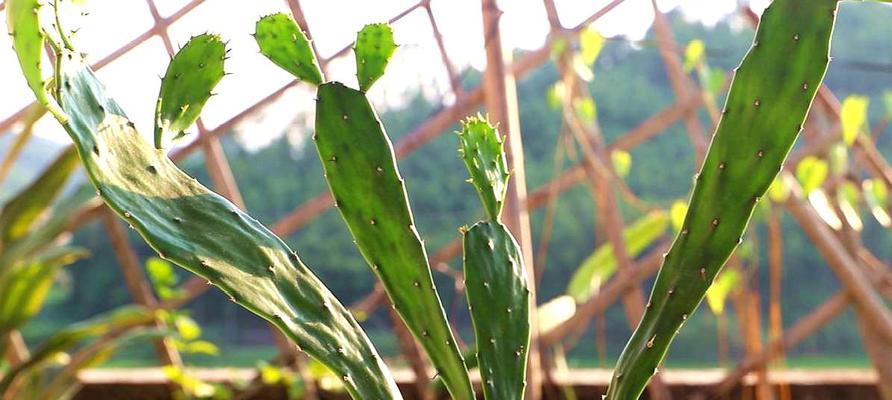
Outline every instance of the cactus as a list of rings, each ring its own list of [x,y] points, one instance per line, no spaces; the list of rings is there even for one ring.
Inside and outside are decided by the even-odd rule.
[[[56,46],[60,62],[56,69],[58,97],[65,118],[58,119],[72,139],[90,180],[106,204],[127,222],[163,257],[203,277],[226,293],[237,303],[274,324],[305,351],[341,376],[349,393],[356,398],[401,398],[396,385],[387,369],[358,323],[288,246],[265,227],[222,197],[212,192],[177,168],[175,164],[138,134],[135,128],[115,101],[109,97],[81,55]],[[23,29],[16,24],[14,30]]]
[[[254,37],[260,48],[261,53],[280,67],[291,73],[299,79],[317,86],[322,83],[323,77],[309,41],[291,16],[283,13],[276,13],[261,18],[256,22]]]
[[[509,175],[502,142],[497,130],[483,117],[477,116],[466,119],[459,135],[461,145],[459,152],[469,172],[471,182],[477,190],[489,220],[478,222],[469,229],[463,229],[463,258],[466,292],[475,333],[484,396],[488,400],[523,399],[528,349],[530,341],[530,310],[531,294],[527,284],[527,277],[519,245],[509,231],[498,219],[504,201]]]
[[[821,85],[829,60],[829,47],[836,14],[837,0],[775,0],[764,12],[751,48],[736,72],[722,116],[705,161],[697,177],[683,227],[666,256],[652,292],[647,310],[617,363],[606,398],[627,400],[637,398],[662,360],[672,340],[686,319],[698,306],[710,284],[741,239],[756,204],[772,183],[797,136],[817,90]]]
[[[347,224],[364,258],[381,280],[396,310],[405,321],[408,327],[426,350],[451,394],[457,399],[473,399],[473,393],[461,355],[448,324],[433,282],[427,255],[413,220],[404,183],[398,172],[391,143],[364,93],[335,82],[320,84],[317,95],[315,143],[337,208]]]
[[[44,46],[47,37],[42,28],[40,17],[40,11],[43,6],[38,0],[11,0],[6,2],[7,25],[9,34],[12,38],[13,45],[24,76],[29,87],[33,92],[38,103],[46,107],[48,111],[58,119],[64,120],[65,115],[47,90],[48,82],[44,79],[42,70]]]
[[[394,41],[391,27],[383,23],[365,25],[358,34],[355,45],[354,50],[357,69],[357,78],[359,85],[360,91],[367,92],[376,81],[382,76],[390,58],[397,46]]]
[[[191,38],[176,54],[170,61],[165,74],[161,81],[160,92],[156,103],[154,137],[155,148],[162,149],[165,141],[178,139],[185,135],[185,129],[189,128],[198,118],[204,105],[212,95],[212,90],[224,76],[224,62],[228,50],[218,35],[205,33]]]
[[[482,116],[467,118],[462,124],[463,128],[459,133],[460,147],[459,152],[469,172],[470,180],[477,192],[488,218],[493,221],[499,221],[500,215],[508,187],[507,183],[510,175],[504,155],[502,139],[492,125]]]

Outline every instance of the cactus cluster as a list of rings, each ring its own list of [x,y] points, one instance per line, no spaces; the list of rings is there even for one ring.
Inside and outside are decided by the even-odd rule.
[[[484,395],[487,400],[522,399],[524,394],[528,350],[530,342],[530,314],[531,294],[527,282],[526,270],[519,245],[505,225],[500,222],[501,207],[504,203],[509,173],[503,150],[503,142],[498,132],[485,118],[478,116],[464,120],[460,133],[460,154],[487,213],[488,220],[480,221],[469,228],[463,230],[463,263],[466,293],[476,338],[477,356]]]
[[[401,398],[396,385],[383,362],[365,334],[353,317],[283,241],[254,219],[180,170],[164,153],[158,151],[140,135],[117,103],[110,97],[80,54],[54,45],[58,53],[54,92],[64,114],[59,120],[72,139],[90,180],[105,203],[138,232],[159,255],[203,277],[229,295],[232,300],[269,321],[280,329],[302,349],[341,376],[348,391],[356,398]],[[185,48],[200,49],[199,45],[210,44],[220,50],[212,36],[198,36]],[[10,26],[15,31],[40,29],[22,25],[37,24],[37,20],[18,20]],[[200,99],[205,93],[206,85],[194,85],[201,92],[183,95],[181,99]],[[223,57],[217,52],[214,59],[222,62]]]
[[[637,399],[662,360],[672,340],[685,321],[700,303],[706,291],[742,237],[755,206],[774,180],[799,132],[828,66],[830,41],[836,16],[837,0],[775,0],[764,12],[751,48],[736,71],[721,119],[706,158],[698,174],[682,228],[665,258],[643,317],[616,364],[606,399]]]

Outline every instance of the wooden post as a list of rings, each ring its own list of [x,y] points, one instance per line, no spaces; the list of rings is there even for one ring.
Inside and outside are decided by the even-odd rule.
[[[526,202],[527,192],[525,176],[523,148],[515,85],[514,74],[506,65],[511,64],[511,51],[502,47],[500,28],[501,11],[496,0],[482,0],[483,27],[487,64],[483,79],[485,105],[491,119],[499,125],[500,132],[506,136],[508,162],[512,172],[512,178],[509,183],[504,216],[506,225],[518,240],[527,270],[528,283],[533,299],[530,309],[531,339],[528,364],[526,394],[527,400],[539,400],[541,396],[541,388],[542,380],[540,366],[536,304],[535,269],[532,251],[532,240],[528,213],[524,206]]]

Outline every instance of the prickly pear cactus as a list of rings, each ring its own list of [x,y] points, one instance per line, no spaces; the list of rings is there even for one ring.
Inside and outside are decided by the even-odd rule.
[[[335,204],[348,226],[363,256],[383,283],[392,303],[409,328],[425,349],[455,399],[473,399],[473,394],[462,358],[448,324],[433,282],[426,252],[415,226],[407,198],[404,182],[398,171],[391,143],[369,101],[362,92],[347,87],[337,82],[320,84],[317,94],[316,131],[314,139]]]
[[[466,292],[475,333],[484,397],[489,400],[523,399],[528,349],[530,339],[530,309],[531,295],[527,283],[527,277],[519,245],[505,226],[499,222],[499,214],[505,197],[508,174],[501,139],[497,131],[488,121],[479,116],[469,118],[463,122],[463,129],[459,132],[460,152],[490,220],[480,221],[469,229],[463,231],[463,258]]]
[[[203,277],[229,295],[232,300],[274,324],[303,350],[342,377],[346,389],[355,399],[400,399],[401,395],[387,368],[357,322],[289,247],[265,227],[222,197],[212,192],[184,173],[169,159],[139,135],[121,108],[108,95],[80,54],[58,48],[57,83],[58,101],[65,115],[60,121],[72,139],[89,178],[105,203],[136,230],[161,256]],[[24,29],[16,23],[11,27],[15,30]]]
[[[172,58],[161,82],[160,92],[156,103],[154,137],[155,147],[160,149],[164,147],[164,142],[178,139],[185,135],[185,131],[197,120],[204,105],[212,95],[212,90],[224,76],[224,62],[227,51],[226,46],[218,35],[206,33],[191,38]]]
[[[508,167],[504,155],[502,139],[495,130],[483,116],[479,116],[467,118],[463,123],[463,128],[458,134],[461,143],[459,153],[468,170],[471,181],[477,191],[489,219],[493,221],[499,221],[500,215],[507,189],[507,184],[509,177]]]
[[[696,182],[682,229],[666,256],[651,295],[649,305],[638,327],[619,358],[606,398],[627,400],[637,398],[662,360],[671,342],[686,319],[697,308],[710,284],[742,237],[754,207],[773,181],[797,136],[817,90],[820,86],[829,61],[829,48],[837,6],[837,0],[774,0],[764,13],[751,48],[737,70],[718,128]]]
[[[320,85],[324,79],[308,39],[291,16],[283,13],[276,13],[264,17],[256,22],[254,37],[260,48],[261,53],[280,67],[291,73],[301,80],[316,85]]]
[[[46,107],[57,118],[64,118],[64,113],[60,110],[58,105],[48,92],[48,83],[44,78],[42,72],[43,55],[46,36],[40,21],[40,10],[43,5],[37,0],[8,0],[6,4],[7,26],[18,59],[28,86],[34,93],[38,102]]]
[[[382,76],[390,58],[397,47],[394,41],[392,29],[388,24],[382,23],[365,25],[358,34],[355,45],[354,50],[357,68],[357,78],[360,90],[365,92]]]

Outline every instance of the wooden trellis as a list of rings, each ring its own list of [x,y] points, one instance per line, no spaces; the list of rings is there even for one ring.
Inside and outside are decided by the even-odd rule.
[[[657,272],[668,243],[657,244],[649,253],[635,259],[629,256],[622,239],[623,223],[614,199],[619,192],[609,158],[610,151],[632,149],[680,122],[684,126],[695,152],[698,167],[706,151],[712,126],[704,127],[697,113],[705,106],[714,125],[718,117],[694,80],[684,73],[678,49],[667,20],[654,3],[656,43],[676,100],[611,142],[605,144],[596,125],[572,130],[585,158],[552,178],[550,182],[527,192],[521,162],[515,165],[516,184],[510,193],[506,219],[524,247],[527,265],[535,270],[543,267],[534,263],[528,213],[553,201],[559,194],[580,184],[591,184],[601,221],[607,221],[607,236],[619,263],[618,273],[602,287],[598,294],[578,306],[575,316],[533,340],[542,351],[577,336],[590,325],[591,319],[619,300],[623,302],[629,324],[635,327],[647,301],[641,284]],[[762,350],[750,352],[718,383],[703,392],[701,398],[710,398],[728,393],[751,371],[764,371],[767,364],[833,320],[851,305],[855,307],[867,351],[880,375],[879,386],[884,398],[892,399],[892,325],[887,307],[872,292],[892,299],[892,269],[849,238],[850,228],[835,232],[824,223],[791,180],[793,195],[783,204],[829,264],[844,288],[766,343],[758,343]],[[466,91],[461,87],[457,70],[447,51],[430,2],[447,0],[422,0],[389,18],[392,23],[416,12],[425,13],[456,101],[435,113],[394,144],[396,156],[402,158],[425,145],[461,119],[483,106],[509,136],[509,150],[515,161],[523,158],[514,81],[551,59],[552,45],[557,39],[576,40],[579,32],[623,2],[613,0],[580,23],[570,27],[562,25],[553,0],[543,0],[551,32],[544,46],[511,61],[510,52],[502,47],[499,31],[500,12],[497,0],[481,0],[488,65],[481,85]],[[175,308],[201,295],[209,286],[195,276],[184,284],[185,298],[161,303],[153,296],[123,227],[100,201],[91,201],[68,223],[72,231],[98,218],[103,221],[134,302],[152,308]],[[241,194],[219,140],[239,123],[278,99],[298,82],[291,81],[211,130],[199,119],[197,139],[170,155],[175,161],[200,151],[215,189],[244,210]],[[831,123],[828,129],[821,129],[820,124],[807,124],[804,134],[809,140],[791,155],[786,165],[793,167],[805,156],[825,153],[841,137],[839,101],[827,87],[821,88],[809,119],[822,117]],[[92,65],[99,70],[153,37],[160,37],[168,54],[175,53],[168,28],[206,0],[193,0],[168,17],[161,17],[154,0],[146,0],[154,22],[151,28]],[[296,206],[272,225],[272,231],[281,236],[292,235],[333,205],[331,196],[327,190]],[[393,318],[401,346],[417,376],[417,398],[431,398],[428,367],[410,335],[402,335],[400,318]],[[856,161],[870,174],[892,187],[892,170],[870,141],[855,141]],[[461,275],[444,264],[462,251],[457,239],[431,253],[431,265],[455,279],[461,279]],[[549,372],[545,355],[531,350],[530,400],[539,398],[541,371]],[[352,308],[369,314],[386,301],[380,284]],[[167,364],[180,364],[178,351],[164,339],[155,344],[160,362]],[[299,0],[283,0],[299,24],[312,37]],[[22,120],[32,106],[25,107],[0,122],[0,136]],[[671,399],[671,394],[658,375],[649,388],[653,399]],[[350,43],[329,57],[318,57],[324,71],[334,59],[347,55]],[[294,359],[294,348],[278,335],[277,342],[286,359]],[[756,23],[757,17],[746,8],[743,16]],[[772,393],[759,391],[760,398],[772,398]],[[587,90],[580,90],[575,95],[588,96]],[[559,71],[565,66],[557,59]]]

